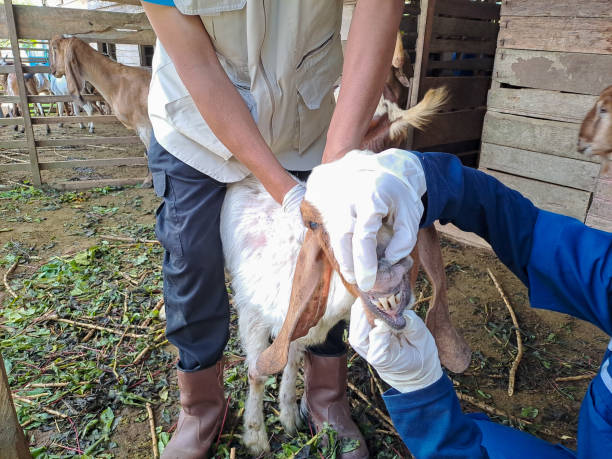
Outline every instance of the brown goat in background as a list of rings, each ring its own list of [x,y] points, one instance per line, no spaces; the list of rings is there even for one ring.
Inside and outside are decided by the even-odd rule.
[[[586,155],[600,155],[602,159],[602,174],[607,173],[610,169],[609,165],[612,159],[612,85],[603,90],[595,104],[587,114],[582,123],[579,134],[578,145],[578,151]]]

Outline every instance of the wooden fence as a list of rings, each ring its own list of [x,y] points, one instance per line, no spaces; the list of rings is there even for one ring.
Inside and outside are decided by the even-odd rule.
[[[419,6],[420,15],[416,24],[415,65],[409,105],[414,106],[430,88],[444,86],[448,87],[451,97],[449,103],[424,132],[417,131],[409,147],[422,151],[443,151],[456,154],[471,165],[477,165],[479,144],[485,112],[487,91],[490,85],[499,24],[499,6],[495,2],[460,0],[421,0]]]
[[[587,0],[580,2],[561,0],[510,0],[503,1],[492,88],[488,95],[488,108],[483,131],[480,167],[533,200],[539,207],[574,217],[593,226],[612,231],[612,177],[599,177],[599,159],[577,153],[577,140],[580,123],[603,89],[612,83],[612,11],[609,0]]]
[[[0,73],[16,73],[19,90],[19,96],[0,96],[0,103],[19,103],[22,108],[32,103],[73,102],[72,96],[52,96],[26,95],[23,73],[49,73],[49,67],[44,65],[28,65],[40,59],[22,59],[19,40],[38,40],[43,43],[58,34],[69,34],[90,42],[118,43],[140,45],[152,45],[155,41],[155,35],[144,13],[118,13],[75,9],[13,5],[11,0],[4,0],[4,5],[0,9],[0,39],[10,39],[13,61],[12,65],[0,65]],[[144,157],[102,158],[78,160],[39,161],[39,149],[54,147],[77,147],[85,145],[141,145],[140,139],[135,135],[110,137],[94,136],[54,139],[36,138],[33,126],[42,124],[83,122],[106,123],[120,123],[114,115],[102,115],[74,117],[47,117],[31,116],[29,109],[22,109],[22,117],[11,119],[2,119],[0,125],[23,125],[25,132],[25,140],[0,140],[0,149],[23,149],[28,151],[28,161],[15,161],[11,163],[0,164],[0,171],[29,171],[34,185],[42,185],[41,171],[64,168],[147,165]],[[89,180],[50,183],[57,189],[86,188],[96,186],[139,183],[143,178]],[[99,96],[83,96],[86,101],[102,100]],[[121,0],[116,3],[138,4],[137,0]]]

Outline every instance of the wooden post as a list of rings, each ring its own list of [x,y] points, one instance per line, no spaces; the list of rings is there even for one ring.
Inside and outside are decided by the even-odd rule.
[[[13,404],[7,376],[2,356],[0,354],[0,456],[4,459],[31,459],[32,457],[22,429],[18,422],[16,412]]]
[[[24,128],[28,146],[31,169],[32,179],[35,186],[40,186],[42,183],[33,129],[29,110],[28,99],[26,92],[21,59],[17,32],[13,9],[12,0],[4,0],[4,4],[6,15],[7,25],[12,48],[15,71],[21,103],[22,114],[24,121]]]

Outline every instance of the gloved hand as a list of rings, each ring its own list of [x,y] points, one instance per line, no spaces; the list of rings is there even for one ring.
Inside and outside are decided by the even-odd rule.
[[[376,155],[365,151],[353,150],[337,161],[320,165],[314,168],[308,180],[305,198],[319,210],[330,238],[330,243],[341,272],[347,282],[354,283],[363,291],[371,290],[375,282],[378,263],[376,249],[376,236],[385,217],[394,230],[394,235],[386,249],[385,258],[392,264],[406,257],[414,248],[423,211],[421,199],[426,190],[425,176],[419,158],[406,150],[390,149]]]
[[[349,342],[356,352],[371,364],[376,370],[382,379],[398,391],[404,393],[415,391],[427,387],[437,381],[443,375],[435,340],[424,323],[412,309],[404,312],[407,324],[402,330],[396,330],[391,328],[381,320],[375,320],[375,328],[370,325],[365,315],[361,301],[358,298],[352,307],[349,331]]]
[[[292,234],[299,235],[297,241],[302,244],[306,232],[306,228],[304,225],[300,208],[306,189],[302,184],[298,183],[285,194],[281,206],[284,213],[289,216],[289,223],[292,229]]]

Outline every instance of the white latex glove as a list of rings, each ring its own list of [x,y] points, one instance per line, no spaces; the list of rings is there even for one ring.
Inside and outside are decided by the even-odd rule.
[[[404,312],[407,324],[402,330],[394,330],[382,321],[376,319],[374,328],[370,325],[365,315],[361,300],[357,299],[352,306],[349,333],[349,342],[356,352],[365,359],[375,368],[382,379],[398,391],[403,393],[415,391],[427,387],[437,381],[443,375],[435,341],[425,324],[412,309]]]
[[[287,192],[283,198],[282,205],[282,211],[290,215],[294,215],[299,216],[300,223],[302,223],[302,220],[300,208],[301,203],[304,198],[304,196],[306,189],[302,184],[298,183],[292,188]]]
[[[353,150],[337,161],[315,167],[308,180],[305,198],[319,210],[330,238],[330,243],[341,272],[347,282],[356,283],[362,291],[371,290],[375,282],[378,263],[376,251],[376,237],[385,216],[395,232],[385,252],[385,258],[392,264],[406,257],[414,248],[423,211],[421,199],[426,190],[425,176],[419,158],[406,150],[390,149],[376,155],[366,151]]]

